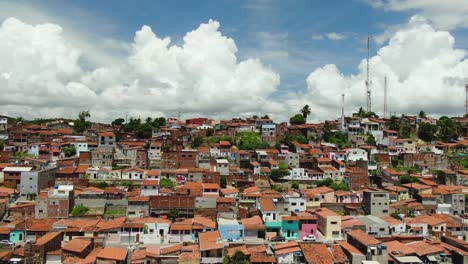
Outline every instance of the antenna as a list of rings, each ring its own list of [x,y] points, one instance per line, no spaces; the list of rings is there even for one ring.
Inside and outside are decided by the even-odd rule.
[[[466,84],[465,87],[465,117],[467,117],[468,115],[468,84]]]
[[[369,63],[370,53],[370,34],[368,34],[367,45],[367,51],[366,70],[366,79],[365,83],[366,87],[367,108],[367,112],[371,112],[371,82],[369,78],[370,76],[370,67]]]
[[[341,114],[343,118],[344,114],[344,107],[345,99],[345,95],[343,92],[342,97],[342,114]],[[467,86],[468,88],[468,85]]]
[[[385,76],[384,79],[384,118],[387,118],[387,76]]]

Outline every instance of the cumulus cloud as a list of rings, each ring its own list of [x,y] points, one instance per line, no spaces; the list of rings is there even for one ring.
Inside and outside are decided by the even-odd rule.
[[[436,0],[366,0],[369,4],[375,8],[378,8],[390,11],[417,11],[421,15],[432,21],[437,28],[444,29],[453,29],[459,26],[464,27],[468,27],[468,1],[464,0],[452,0],[448,1]]]
[[[464,102],[464,89],[458,82],[449,80],[465,80],[468,75],[468,62],[466,58],[466,51],[454,48],[454,39],[449,32],[434,29],[428,21],[416,16],[411,19],[405,27],[396,32],[390,39],[388,44],[380,49],[370,60],[371,70],[373,110],[382,115],[383,109],[383,80],[386,75],[388,79],[388,103],[391,112],[404,113],[417,113],[422,109],[429,113],[438,115],[443,114],[455,115],[462,114]],[[313,71],[307,78],[307,95],[288,100],[289,105],[301,104],[307,102],[311,104],[313,119],[335,118],[339,115],[341,104],[341,94],[345,92],[346,102],[346,112],[350,113],[365,105],[365,76],[366,62],[364,58],[359,65],[359,74],[344,76],[334,64],[326,65]]]
[[[331,40],[342,40],[347,38],[348,36],[345,34],[334,32],[330,32],[324,35],[326,36],[326,37]]]
[[[249,112],[261,112],[260,109],[278,109],[282,107],[269,102],[270,97],[278,88],[280,80],[279,75],[267,68],[258,59],[248,59],[238,62],[236,45],[233,40],[222,35],[219,29],[219,23],[211,20],[185,35],[182,46],[171,45],[171,39],[158,37],[149,26],[144,26],[137,32],[129,55],[117,63],[86,71],[80,66],[81,51],[63,37],[62,30],[58,25],[50,24],[30,25],[13,18],[4,21],[0,28],[0,84],[4,95],[0,99],[0,109],[4,114],[21,115],[29,117],[46,116],[75,116],[77,112],[83,109],[90,109],[95,119],[106,120],[128,112],[133,115],[152,116],[159,114],[177,112],[217,116],[231,116]]]

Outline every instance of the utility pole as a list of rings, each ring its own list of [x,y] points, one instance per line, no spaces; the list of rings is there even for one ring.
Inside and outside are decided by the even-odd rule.
[[[367,45],[367,51],[366,70],[366,79],[365,83],[366,89],[367,109],[366,107],[367,112],[371,112],[372,111],[371,102],[371,90],[370,71],[370,66],[369,62],[370,58],[370,34],[368,34]]]
[[[466,84],[465,87],[465,117],[467,117],[468,115],[468,84]]]

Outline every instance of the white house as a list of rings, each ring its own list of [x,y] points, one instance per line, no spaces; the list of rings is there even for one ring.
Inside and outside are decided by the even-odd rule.
[[[160,159],[162,154],[161,150],[162,146],[162,142],[152,142],[150,145],[148,152],[148,158],[151,160],[156,159]]]
[[[158,195],[160,186],[159,185],[159,180],[153,179],[148,179],[144,180],[141,186],[141,196],[147,196]]]
[[[220,173],[220,175],[229,175],[229,161],[225,159],[217,159],[216,162],[216,171]]]
[[[349,148],[351,149],[346,149],[346,156],[347,161],[352,161],[363,160],[367,161],[368,159],[367,151],[363,150],[365,149],[355,148]]]
[[[146,175],[145,170],[142,169],[135,166],[134,166],[126,169],[122,170],[122,174],[121,179],[124,180],[142,180],[146,178]]]
[[[87,142],[74,142],[73,144],[75,147],[76,151],[76,155],[79,156],[80,152],[85,152],[89,151],[88,144]]]
[[[168,243],[169,241],[169,230],[171,221],[166,219],[158,218],[151,218],[151,221],[144,223],[143,233],[142,235],[143,243],[146,244],[155,244]]]

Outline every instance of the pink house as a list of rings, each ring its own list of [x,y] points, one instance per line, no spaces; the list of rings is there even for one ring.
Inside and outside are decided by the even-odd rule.
[[[362,201],[362,197],[363,193],[362,192],[346,191],[335,191],[335,199],[336,203],[341,203],[339,204],[348,203],[361,203]]]
[[[317,217],[314,215],[310,213],[306,212],[298,212],[294,214],[296,214],[299,220],[299,239],[301,239],[312,234],[318,239],[319,235],[317,231]]]

